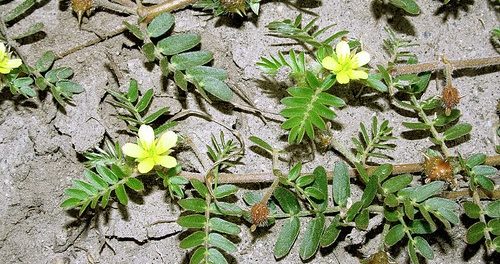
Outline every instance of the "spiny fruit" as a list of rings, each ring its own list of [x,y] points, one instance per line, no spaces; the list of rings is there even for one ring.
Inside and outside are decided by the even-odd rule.
[[[220,0],[220,3],[223,7],[226,12],[232,13],[236,13],[240,15],[242,17],[245,12],[246,8],[246,4],[245,0]]]
[[[453,170],[453,168],[449,162],[440,157],[425,157],[425,160],[423,164],[425,175],[426,173],[426,182],[439,180],[443,180],[453,184],[455,184],[455,180]]]
[[[263,226],[267,224],[267,221],[269,213],[269,209],[265,203],[261,202],[257,203],[258,204],[253,205],[250,211],[252,224],[251,231],[255,230],[257,226]]]
[[[81,24],[81,20],[84,13],[86,13],[88,17],[89,14],[90,16],[90,12],[94,4],[94,1],[92,0],[71,0],[71,2],[72,10],[77,14],[79,25]]]
[[[460,101],[460,97],[459,92],[456,88],[451,85],[446,85],[443,90],[442,93],[442,100],[445,107],[445,113],[447,116],[450,115],[452,109],[457,106]]]
[[[392,264],[396,262],[392,259],[392,258],[387,252],[383,251],[380,251],[363,260],[361,260],[361,263],[364,264]]]

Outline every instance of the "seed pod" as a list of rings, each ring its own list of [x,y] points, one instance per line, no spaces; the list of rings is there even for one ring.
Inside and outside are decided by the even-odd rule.
[[[452,109],[456,107],[460,101],[460,97],[459,92],[456,88],[451,85],[446,85],[443,90],[442,93],[442,100],[445,107],[445,113],[447,116],[450,115]]]
[[[81,20],[84,13],[85,13],[88,15],[90,14],[91,8],[92,10],[94,4],[93,0],[71,0],[71,2],[72,10],[77,14],[79,25],[81,24]]]
[[[268,216],[269,214],[269,210],[266,204],[265,204],[261,202],[252,206],[251,211],[250,209],[252,225],[251,230],[253,231],[255,230],[257,226],[265,226],[267,223]]]
[[[449,162],[440,157],[425,157],[425,160],[423,164],[425,174],[427,178],[425,182],[431,181],[442,180],[450,183],[455,184],[455,180],[453,170],[453,168]]]
[[[392,259],[392,257],[386,252],[384,251],[380,251],[376,253],[367,258],[362,260],[361,263],[366,264],[392,264],[396,262]]]
[[[246,8],[246,4],[245,0],[220,0],[220,3],[226,12],[239,14],[242,17],[245,12]]]

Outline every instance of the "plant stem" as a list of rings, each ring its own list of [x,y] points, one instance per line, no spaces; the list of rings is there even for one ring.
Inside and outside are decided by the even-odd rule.
[[[488,222],[486,220],[485,216],[484,209],[480,200],[480,197],[477,191],[477,187],[473,188],[472,189],[472,197],[473,201],[480,209],[479,220],[487,226],[488,226]],[[488,254],[491,254],[494,250],[491,245],[492,245],[492,240],[488,228],[484,228],[483,231],[486,247]]]
[[[241,174],[223,173],[219,173],[219,183],[234,183],[238,184],[259,183],[268,183],[273,182],[275,178],[276,178],[272,172],[266,172],[262,173],[245,173]],[[422,172],[423,168],[421,163],[409,163],[407,164],[399,164],[393,165],[393,169],[392,174],[395,175],[406,173],[415,173]],[[486,158],[485,165],[496,166],[500,165],[500,155],[494,155]],[[199,173],[186,172],[182,172],[181,176],[185,177],[188,179],[197,179],[203,181],[205,177]],[[351,177],[356,177],[356,170],[352,168],[349,172]],[[333,179],[333,172],[329,171],[327,174],[328,179],[331,180]],[[367,171],[369,172],[375,169],[377,167],[371,166],[366,166]],[[303,173],[303,175],[312,174],[312,172],[306,172],[308,173]]]
[[[141,19],[141,22],[148,22],[158,15],[164,12],[168,12],[186,7],[187,6],[195,3],[199,0],[167,0],[162,3],[151,6],[146,7],[142,6],[137,8],[137,13]]]
[[[136,14],[134,7],[126,6],[118,3],[114,3],[106,0],[94,0],[94,3],[95,7],[100,7],[117,12],[125,14],[134,15]]]
[[[446,64],[440,60],[436,61],[417,64],[409,65],[400,65],[396,66],[393,70],[392,75],[413,74],[424,72],[442,70],[446,69]],[[469,59],[453,60],[447,60],[447,63],[455,70],[471,68],[480,68],[489,66],[500,65],[500,56],[492,56],[494,57],[478,58]]]
[[[437,131],[433,123],[429,118],[423,109],[420,105],[415,96],[416,95],[410,95],[410,99],[414,107],[418,108],[418,114],[420,117],[429,128],[430,131],[435,140],[437,141],[440,146],[445,158],[449,158],[451,155],[449,150],[445,143],[444,139],[443,138]]]
[[[341,143],[337,141],[335,137],[332,137],[330,141],[330,146],[332,147],[339,152],[353,165],[358,161],[354,155],[344,147]]]

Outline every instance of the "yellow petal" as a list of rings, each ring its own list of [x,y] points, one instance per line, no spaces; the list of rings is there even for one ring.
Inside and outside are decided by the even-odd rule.
[[[21,59],[12,59],[8,61],[6,65],[6,68],[10,68],[11,69],[19,67],[22,63]]]
[[[363,79],[367,79],[368,77],[368,76],[367,72],[360,70],[353,70],[349,72],[349,78],[353,80]]]
[[[370,60],[370,55],[369,53],[365,51],[361,51],[354,56],[353,61],[352,67],[354,68],[358,68],[367,64]]]
[[[350,49],[348,43],[345,41],[340,41],[336,46],[336,54],[338,58],[338,62],[341,64],[348,58],[350,57]]]
[[[156,153],[160,155],[164,153],[176,145],[177,139],[177,135],[172,131],[167,131],[166,133],[162,134],[158,141],[156,145]]]
[[[2,55],[6,53],[6,48],[3,42],[2,44],[0,41],[0,58],[1,56]]]
[[[123,153],[127,156],[135,158],[143,158],[147,156],[147,152],[139,146],[135,144],[130,143],[126,143],[122,148]]]
[[[327,69],[328,70],[332,71],[336,68],[338,64],[336,60],[332,57],[330,56],[328,56],[324,58],[321,63],[323,67]]]
[[[0,66],[0,73],[4,74],[8,74],[10,71],[10,69],[4,68]]]
[[[138,170],[139,172],[145,174],[143,173],[148,173],[154,167],[155,163],[153,158],[147,158],[139,162],[138,166]]]
[[[176,166],[177,164],[177,162],[175,158],[170,156],[164,155],[166,156],[160,156],[158,157],[156,162],[160,165],[167,168],[172,168]]]
[[[155,137],[153,128],[151,126],[145,125],[141,125],[138,132],[139,137],[139,141],[143,148],[148,149],[154,144]]]
[[[344,71],[339,72],[336,76],[336,79],[338,83],[343,84],[347,84],[349,81],[349,75]]]

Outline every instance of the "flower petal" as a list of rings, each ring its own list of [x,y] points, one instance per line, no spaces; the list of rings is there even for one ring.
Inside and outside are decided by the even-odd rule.
[[[350,49],[348,43],[345,41],[340,41],[336,46],[336,54],[338,58],[338,62],[342,65],[344,61],[350,57]]]
[[[4,44],[5,43],[0,42],[0,57],[4,54],[6,53],[6,48]]]
[[[6,68],[0,66],[0,73],[4,74],[8,74],[10,71],[10,69]]]
[[[12,59],[8,60],[8,61],[5,66],[6,66],[6,68],[14,69],[15,68],[19,67],[22,63],[21,59]]]
[[[126,143],[122,148],[123,153],[127,156],[135,158],[140,158],[138,159],[144,158],[147,156],[147,152],[142,148],[136,144],[128,143]]]
[[[358,53],[353,57],[352,66],[354,68],[358,68],[367,64],[370,60],[370,55],[369,53],[365,51],[362,51]]]
[[[154,167],[155,163],[153,158],[147,158],[139,162],[138,166],[138,170],[139,172],[145,174],[143,173],[148,173]]]
[[[172,131],[167,131],[166,133],[162,134],[158,141],[156,145],[156,153],[160,155],[164,153],[176,145],[177,139],[178,138],[176,134]]]
[[[172,168],[176,166],[177,164],[177,162],[175,158],[171,156],[165,155],[163,156],[158,156],[156,162],[160,165],[166,168]]]
[[[368,77],[368,73],[364,71],[360,70],[353,70],[349,72],[349,78],[353,80],[363,79],[367,79]]]
[[[336,79],[338,83],[343,84],[347,84],[349,81],[349,76],[347,72],[343,71],[339,72],[336,76]]]
[[[321,63],[324,68],[328,70],[332,71],[336,68],[338,64],[336,60],[332,57],[330,56],[328,56],[324,58]]]
[[[143,148],[148,149],[154,144],[155,137],[153,128],[151,126],[145,125],[141,125],[138,132],[139,137],[139,141]]]

